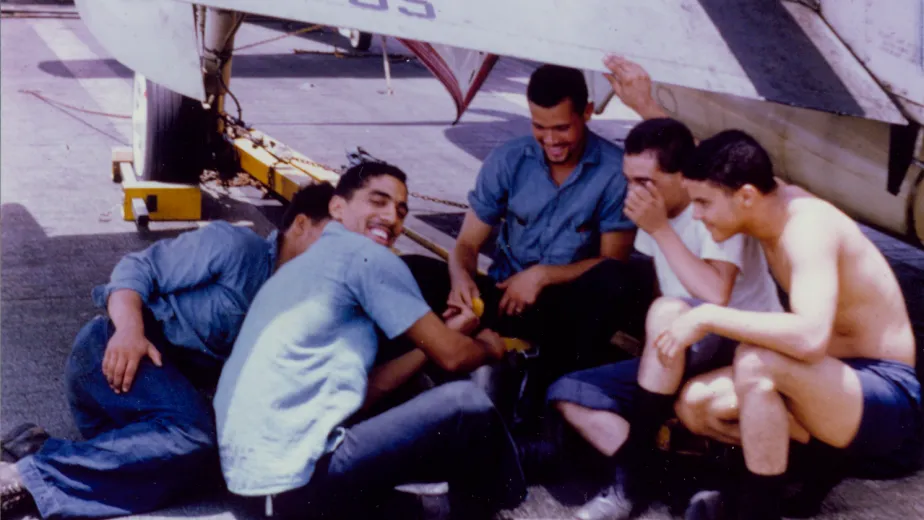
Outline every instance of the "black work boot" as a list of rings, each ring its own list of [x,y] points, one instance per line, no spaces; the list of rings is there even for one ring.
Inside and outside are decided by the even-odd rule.
[[[49,437],[49,434],[41,427],[31,423],[23,423],[9,431],[0,441],[0,448],[2,448],[2,456],[0,456],[0,460],[11,463],[16,462],[25,456],[33,454],[38,451]]]
[[[0,462],[0,512],[5,519],[18,516],[36,508],[31,496],[24,486],[21,476],[15,464],[4,462]]]

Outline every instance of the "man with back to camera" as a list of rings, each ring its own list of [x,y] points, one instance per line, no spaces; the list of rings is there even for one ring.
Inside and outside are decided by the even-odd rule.
[[[518,504],[526,494],[515,448],[502,420],[485,394],[467,380],[441,385],[369,419],[348,425],[348,418],[375,397],[403,383],[429,359],[447,371],[468,371],[503,354],[504,348],[498,335],[485,328],[474,339],[465,335],[479,326],[470,308],[450,308],[446,325],[429,309],[406,265],[388,249],[400,233],[407,212],[405,174],[395,167],[381,163],[368,163],[350,169],[340,180],[330,206],[331,219],[314,246],[268,280],[255,299],[220,380],[214,402],[222,469],[229,489],[263,516],[290,518],[313,514],[320,517],[367,518],[397,484],[447,480],[453,518],[489,518],[496,510]],[[404,335],[418,347],[370,374],[377,347],[376,326],[390,339]]]
[[[517,138],[494,149],[484,162],[468,201],[470,206],[447,264],[427,257],[405,257],[429,304],[438,311],[449,303],[471,307],[475,298],[482,298],[486,307],[482,322],[506,336],[521,338],[540,344],[539,367],[530,374],[536,390],[543,392],[550,381],[569,371],[598,364],[610,358],[609,339],[617,330],[640,328],[643,315],[637,312],[640,303],[647,307],[650,288],[627,263],[636,228],[622,210],[628,184],[622,172],[623,151],[586,128],[593,111],[583,74],[579,70],[546,64],[532,74],[526,90],[534,135]],[[501,229],[488,277],[476,274],[478,253],[497,224]]]
[[[921,389],[915,373],[915,342],[903,295],[885,258],[854,221],[832,205],[794,186],[777,184],[769,156],[754,138],[740,131],[730,129],[700,143],[686,174],[696,214],[717,241],[741,233],[759,240],[775,279],[789,295],[790,312],[756,312],[704,304],[679,317],[653,343],[663,364],[673,364],[686,349],[711,332],[741,342],[735,354],[733,376],[746,470],[739,489],[710,494],[690,505],[687,518],[779,519],[791,430],[790,415],[809,432],[818,449],[831,449],[856,468],[884,467],[899,470],[911,469],[921,459]]]
[[[108,315],[94,318],[77,334],[65,370],[69,406],[84,441],[49,439],[36,452],[34,444],[16,464],[0,463],[3,518],[36,508],[42,517],[95,518],[142,513],[165,507],[203,490],[204,483],[220,483],[212,410],[206,395],[217,383],[220,368],[229,352],[254,295],[272,273],[306,250],[320,236],[333,186],[316,184],[298,191],[283,216],[282,233],[275,231],[265,239],[250,229],[217,221],[174,238],[157,241],[143,251],[127,254],[114,268],[109,283],[93,289],[94,304],[107,309]]]

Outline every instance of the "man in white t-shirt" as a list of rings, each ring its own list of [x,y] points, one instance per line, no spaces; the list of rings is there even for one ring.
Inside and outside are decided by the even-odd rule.
[[[680,172],[696,145],[688,127],[673,119],[654,118],[640,123],[626,136],[624,170],[631,186],[626,201],[626,214],[639,228],[635,243],[636,250],[653,258],[660,297],[650,306],[646,321],[646,347],[641,358],[569,374],[549,387],[548,398],[571,426],[599,451],[613,460],[614,483],[577,512],[580,519],[625,518],[648,507],[652,486],[646,472],[658,428],[669,417],[683,380],[732,364],[735,342],[712,335],[688,349],[686,357],[668,366],[661,363],[651,344],[665,328],[695,305],[705,302],[750,310],[777,311],[782,308],[763,253],[755,239],[738,235],[717,244],[703,223],[694,219],[694,208]],[[737,433],[733,426],[719,422],[713,437],[734,442]]]

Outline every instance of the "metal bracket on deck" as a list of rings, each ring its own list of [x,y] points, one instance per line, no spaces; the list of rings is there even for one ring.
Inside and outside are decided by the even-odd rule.
[[[202,195],[198,185],[179,184],[141,180],[137,178],[133,165],[132,149],[119,147],[112,150],[112,181],[122,184],[123,194],[122,212],[124,220],[134,220],[139,230],[147,230],[150,221],[195,221],[201,219]]]

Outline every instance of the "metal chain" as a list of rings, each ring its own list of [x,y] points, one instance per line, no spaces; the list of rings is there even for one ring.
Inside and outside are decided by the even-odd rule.
[[[416,198],[427,201],[441,204],[461,209],[467,209],[471,208],[468,205],[454,201],[439,198],[414,192],[411,192],[410,195]]]

